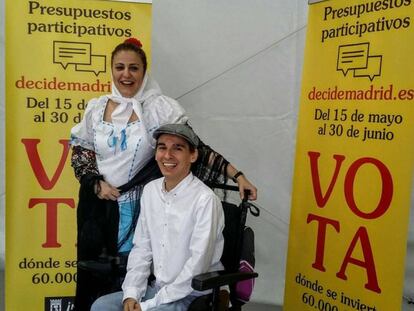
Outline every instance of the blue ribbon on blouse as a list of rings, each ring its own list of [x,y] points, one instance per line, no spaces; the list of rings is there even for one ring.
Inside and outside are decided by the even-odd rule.
[[[127,149],[127,142],[126,129],[124,129],[120,132],[121,136],[119,140],[119,137],[115,135],[114,130],[112,130],[112,131],[108,138],[107,143],[110,148],[115,148],[115,151],[118,143],[119,142],[120,147],[121,151],[123,151]]]

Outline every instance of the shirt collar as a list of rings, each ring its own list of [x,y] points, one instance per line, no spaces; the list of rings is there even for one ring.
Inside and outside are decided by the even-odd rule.
[[[194,177],[191,171],[186,177],[177,184],[174,188],[169,191],[168,192],[165,188],[165,178],[163,178],[162,187],[162,193],[165,195],[175,195],[179,193],[183,189],[184,189],[193,181]]]

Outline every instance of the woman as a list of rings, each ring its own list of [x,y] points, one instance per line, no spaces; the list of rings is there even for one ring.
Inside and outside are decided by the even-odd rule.
[[[112,77],[112,94],[93,99],[88,104],[81,122],[71,130],[71,143],[73,147],[72,163],[75,173],[81,184],[77,214],[78,228],[78,274],[75,304],[76,310],[89,310],[91,304],[97,297],[115,290],[120,286],[114,280],[118,279],[117,269],[107,269],[126,262],[127,255],[132,246],[132,236],[139,213],[139,200],[142,188],[147,182],[161,176],[154,160],[155,141],[151,134],[161,125],[169,123],[186,123],[188,119],[182,107],[174,100],[163,95],[157,83],[146,74],[147,60],[140,41],[131,37],[116,47],[112,53],[111,61]],[[241,194],[246,189],[251,190],[250,199],[256,199],[257,190],[247,179],[221,156],[203,143],[199,150],[199,159],[193,169],[193,173],[205,182],[226,181],[228,176],[238,183]]]

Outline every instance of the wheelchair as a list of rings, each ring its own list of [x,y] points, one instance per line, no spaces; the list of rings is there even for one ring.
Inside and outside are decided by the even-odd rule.
[[[198,297],[190,305],[188,311],[222,311],[226,310],[239,311],[248,298],[240,296],[240,286],[246,285],[252,291],[254,279],[258,277],[257,273],[253,272],[254,262],[254,235],[252,230],[245,226],[248,213],[256,217],[259,216],[259,209],[247,200],[249,192],[245,192],[244,197],[239,206],[222,200],[222,204],[225,218],[225,224],[223,232],[224,240],[224,247],[221,261],[224,267],[224,271],[217,271],[201,274],[192,279],[192,288],[198,291],[212,290],[211,294]],[[86,259],[78,260],[78,280],[81,276],[85,285],[82,290],[88,289],[88,293],[80,297],[83,305],[90,306],[95,299],[105,294],[120,290],[122,280],[126,273],[127,257],[109,256],[105,253],[92,260]],[[213,189],[222,189],[226,191],[239,191],[238,187],[229,185],[215,184],[207,185]],[[249,258],[250,271],[244,271],[239,267],[242,258]],[[223,286],[228,286],[231,292],[225,293],[219,289]],[[85,310],[80,307],[75,310]],[[154,279],[149,278],[149,283]]]
[[[243,199],[239,206],[235,204],[224,201],[222,203],[225,219],[225,226],[223,231],[224,241],[224,248],[221,260],[224,267],[224,271],[217,271],[200,274],[193,278],[192,283],[192,288],[199,291],[212,290],[211,294],[199,297],[193,301],[189,307],[188,311],[222,311],[226,310],[239,311],[249,298],[240,294],[240,287],[247,286],[248,291],[253,291],[254,279],[258,277],[258,273],[253,272],[254,262],[254,235],[252,230],[245,226],[248,213],[258,218],[260,213],[259,209],[253,204],[248,201],[248,191],[246,191]],[[238,187],[229,185],[209,184],[210,188],[234,191],[239,191]],[[244,259],[248,259],[251,269],[244,269],[239,265]],[[227,285],[231,291],[228,295],[222,291],[220,293],[220,287]]]

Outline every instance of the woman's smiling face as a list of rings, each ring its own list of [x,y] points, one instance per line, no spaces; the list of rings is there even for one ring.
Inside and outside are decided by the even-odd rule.
[[[134,96],[139,90],[142,85],[145,73],[144,68],[143,62],[137,53],[131,50],[121,50],[115,55],[113,59],[112,70],[113,81],[120,94],[124,97],[130,98]]]

